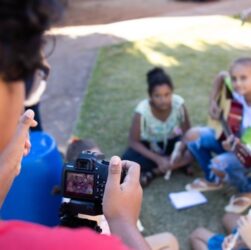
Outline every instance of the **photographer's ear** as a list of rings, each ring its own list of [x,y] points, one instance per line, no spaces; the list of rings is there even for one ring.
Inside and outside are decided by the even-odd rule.
[[[122,163],[121,159],[117,156],[113,156],[110,161],[108,174],[107,185],[116,185],[120,186],[121,177],[122,167]]]

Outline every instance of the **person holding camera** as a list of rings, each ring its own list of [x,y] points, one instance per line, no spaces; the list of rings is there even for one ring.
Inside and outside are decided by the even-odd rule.
[[[71,187],[75,185],[70,183],[76,175],[82,175],[83,177],[93,179],[93,176],[89,174],[91,172],[85,170],[92,168],[91,165],[94,165],[99,171],[99,182],[102,183],[101,179],[104,174],[104,168],[107,162],[103,161],[104,155],[99,146],[91,139],[81,139],[77,137],[73,137],[69,143],[67,148],[65,157],[66,165],[64,172],[63,196],[72,199],[67,204],[68,209],[61,219],[61,223],[68,225],[83,225],[90,224],[92,228],[97,230],[96,223],[92,223],[95,221],[99,221],[103,233],[110,234],[109,226],[103,216],[95,217],[87,216],[96,214],[96,215],[100,215],[99,203],[98,199],[95,206],[89,204],[97,194],[98,185],[92,186],[92,197],[83,189],[80,191]],[[177,239],[170,233],[166,231],[145,237],[146,240],[152,250],[179,250],[179,245]],[[70,211],[71,216],[74,207],[74,212],[77,212],[82,215],[76,219],[77,217],[67,216],[67,212]],[[86,206],[78,207],[79,201],[83,201],[84,199]],[[80,221],[83,218],[91,219],[91,221]],[[137,227],[140,228],[141,223],[138,219]],[[88,207],[92,207],[93,208],[90,214]],[[75,184],[77,187],[80,183],[78,180]],[[125,171],[122,175],[122,181],[125,175]],[[77,199],[77,203],[75,203],[75,199]],[[91,162],[88,160],[91,159]]]
[[[0,0],[0,52],[1,56],[0,69],[0,125],[1,129],[0,152],[0,201],[2,205],[14,179],[21,172],[20,164],[23,156],[28,154],[31,146],[28,135],[30,128],[37,125],[33,111],[27,110],[22,116],[25,93],[25,86],[24,79],[38,68],[42,62],[41,51],[44,31],[48,29],[59,13],[59,7],[56,0]],[[0,249],[31,249],[35,250],[42,249],[125,249],[149,249],[148,245],[137,229],[136,222],[140,212],[142,197],[142,189],[139,182],[140,168],[138,164],[128,161],[123,161],[115,156],[110,160],[109,172],[103,200],[103,210],[110,227],[112,233],[118,237],[99,235],[86,229],[51,228],[30,223],[13,221],[0,222]],[[127,175],[121,185],[120,181],[122,168],[127,168]]]

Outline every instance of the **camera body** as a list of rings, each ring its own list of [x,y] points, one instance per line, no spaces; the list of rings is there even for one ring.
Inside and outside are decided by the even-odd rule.
[[[104,156],[99,154],[88,151],[83,151],[79,156],[75,163],[65,163],[63,171],[62,182],[62,195],[67,198],[71,198],[71,202],[75,208],[77,203],[79,206],[80,212],[85,214],[94,215],[102,214],[102,201],[104,193],[105,185],[107,180],[108,174],[108,170],[109,162],[104,160]]]
[[[108,170],[109,162],[104,160],[103,155],[99,155],[88,151],[84,151],[79,156],[75,163],[66,163],[64,166],[62,182],[63,192],[63,197],[69,198],[80,201],[90,201],[94,202],[101,203],[103,198],[104,190],[108,175]]]

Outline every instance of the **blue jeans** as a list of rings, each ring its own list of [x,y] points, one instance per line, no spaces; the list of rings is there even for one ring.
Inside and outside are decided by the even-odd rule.
[[[240,192],[251,192],[251,180],[248,176],[250,169],[245,168],[233,152],[227,152],[222,148],[221,144],[215,137],[215,133],[213,129],[207,127],[203,127],[200,131],[200,136],[197,140],[187,143],[188,148],[189,150],[198,162],[204,173],[207,180],[215,183],[219,183],[220,178],[216,176],[212,169],[215,169],[224,173],[225,173],[224,181],[238,188]]]

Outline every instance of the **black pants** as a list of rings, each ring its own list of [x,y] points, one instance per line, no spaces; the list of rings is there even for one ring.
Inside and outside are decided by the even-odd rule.
[[[123,160],[128,160],[136,162],[141,166],[141,173],[150,172],[152,172],[154,168],[157,168],[157,164],[155,162],[148,158],[144,156],[135,150],[129,147],[125,152],[122,157]],[[170,156],[174,148],[175,143],[180,140],[180,137],[176,137],[172,139],[169,139],[167,143],[167,147],[163,155]],[[147,148],[148,148],[149,150],[150,146],[149,142],[142,141],[141,143]],[[163,143],[158,143],[161,148],[163,148]]]

